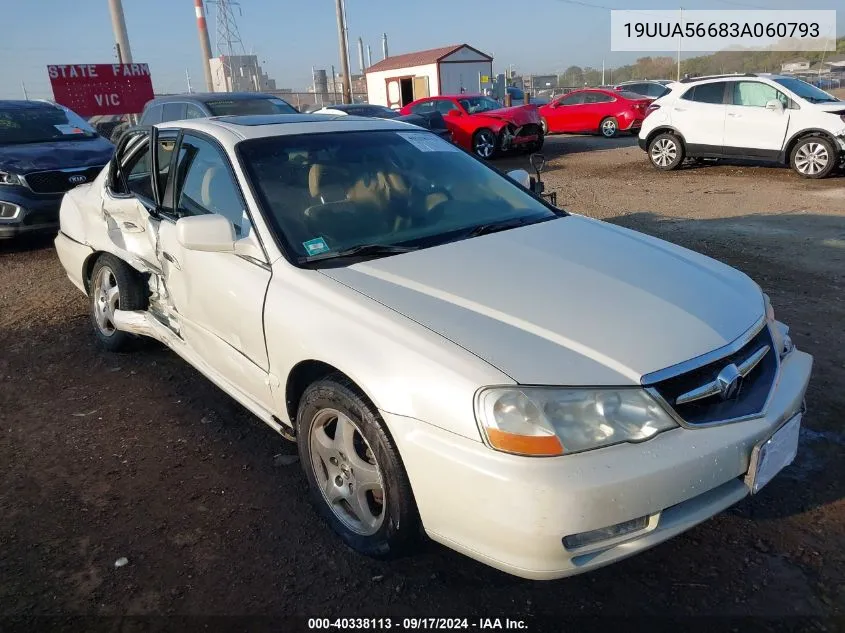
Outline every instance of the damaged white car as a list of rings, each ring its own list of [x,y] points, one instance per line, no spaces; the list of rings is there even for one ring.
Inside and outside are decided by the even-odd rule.
[[[316,507],[347,544],[368,555],[389,556],[412,547],[422,528],[432,539],[519,577],[549,579],[579,573],[622,559],[676,535],[759,490],[795,457],[812,357],[797,350],[757,284],[727,265],[645,235],[556,209],[531,190],[430,133],[398,121],[289,115],[199,119],[134,130],[124,137],[113,160],[93,183],[75,188],[64,199],[56,248],[71,281],[89,296],[94,332],[105,348],[116,351],[140,335],[160,340],[283,436],[295,440]]]

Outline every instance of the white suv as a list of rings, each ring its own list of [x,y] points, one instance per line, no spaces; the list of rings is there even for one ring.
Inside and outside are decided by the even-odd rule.
[[[639,146],[648,153],[653,165],[662,170],[676,169],[686,158],[738,158],[769,161],[789,165],[804,178],[822,178],[828,175],[845,156],[845,102],[797,78],[767,74],[745,74],[688,79],[670,85],[671,92],[652,103],[639,135]]]

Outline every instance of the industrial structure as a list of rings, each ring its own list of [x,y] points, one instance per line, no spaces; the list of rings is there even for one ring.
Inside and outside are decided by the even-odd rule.
[[[485,86],[492,85],[492,57],[466,44],[459,44],[440,48],[388,57],[366,69],[366,84],[369,103],[399,108],[421,97],[466,93],[479,93]],[[383,40],[383,50],[387,52],[386,34]]]

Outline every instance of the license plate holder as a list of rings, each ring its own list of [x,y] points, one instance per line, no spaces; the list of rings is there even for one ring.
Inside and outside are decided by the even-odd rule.
[[[749,470],[744,479],[752,494],[756,494],[776,476],[779,472],[792,463],[797,453],[802,414],[799,413],[784,424],[767,439],[757,444],[752,451]]]

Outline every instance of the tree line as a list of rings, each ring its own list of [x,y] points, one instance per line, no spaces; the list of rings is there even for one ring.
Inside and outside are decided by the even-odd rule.
[[[780,72],[782,64],[797,58],[804,59],[814,64],[833,55],[845,53],[845,36],[837,39],[836,51],[817,51],[805,52],[783,51],[721,51],[713,54],[689,58],[681,60],[681,76],[688,75],[692,76],[752,72]],[[648,56],[637,59],[636,63],[616,68],[606,68],[603,79],[607,84],[639,79],[676,79],[678,70],[676,57],[668,56]],[[597,86],[602,84],[602,68],[582,67],[572,65],[557,77],[560,86],[579,86],[584,85]]]

